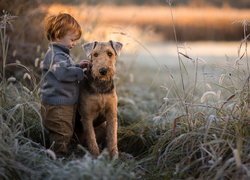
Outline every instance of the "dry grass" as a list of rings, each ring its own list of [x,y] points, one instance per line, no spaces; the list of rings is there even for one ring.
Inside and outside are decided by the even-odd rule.
[[[44,137],[40,122],[41,118],[39,111],[39,95],[37,91],[31,92],[19,82],[10,80],[0,84],[0,179],[28,179],[32,177],[36,179],[155,179],[240,179],[250,179],[250,159],[249,155],[250,149],[249,139],[250,95],[250,76],[248,50],[248,40],[249,36],[246,32],[239,50],[239,57],[235,60],[235,64],[224,68],[222,73],[211,79],[197,77],[198,71],[201,67],[198,60],[190,58],[187,54],[180,54],[177,41],[177,51],[180,64],[179,70],[166,71],[166,85],[163,86],[165,97],[161,98],[160,87],[148,88],[148,76],[155,76],[155,71],[142,71],[149,74],[143,76],[133,67],[120,66],[122,74],[118,74],[117,82],[119,97],[119,149],[136,156],[126,155],[118,160],[110,161],[104,152],[98,159],[93,159],[88,154],[76,158],[72,153],[72,157],[64,159],[55,159],[52,152],[46,149],[41,145]],[[89,8],[89,14],[94,14],[82,20],[90,23],[89,27],[95,29],[100,23],[93,23],[99,15],[97,10]],[[78,18],[82,18],[80,8],[60,5],[62,11],[67,11]],[[192,70],[186,69],[184,58],[194,61]],[[7,42],[2,39],[6,34],[3,26],[1,26],[1,34],[2,47],[7,47]],[[5,60],[1,62],[4,69],[8,60],[5,54]],[[141,84],[137,82],[139,78],[145,78]],[[83,37],[94,38],[89,33]],[[133,82],[131,74],[138,78]],[[0,77],[4,77],[2,67]],[[199,23],[195,21],[192,26]],[[174,14],[175,19],[179,16]],[[52,13],[49,7],[48,11]],[[130,71],[132,68],[135,72]]]

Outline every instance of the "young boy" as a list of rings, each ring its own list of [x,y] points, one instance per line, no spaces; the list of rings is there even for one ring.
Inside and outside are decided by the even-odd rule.
[[[78,82],[84,78],[84,72],[86,69],[88,62],[86,61],[81,61],[80,64],[75,64],[70,55],[70,50],[76,45],[76,41],[81,37],[81,28],[77,21],[69,14],[61,14],[54,16],[50,16],[45,23],[45,30],[47,38],[50,41],[49,48],[41,65],[42,71],[41,99],[42,103],[42,109],[41,109],[44,127],[49,131],[49,138],[50,144],[57,155],[64,155],[68,153],[68,147],[74,131],[74,122],[78,98],[79,93]]]

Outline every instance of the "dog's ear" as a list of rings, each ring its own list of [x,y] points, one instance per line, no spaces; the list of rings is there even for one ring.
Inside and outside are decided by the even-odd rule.
[[[83,48],[85,52],[87,57],[89,57],[90,56],[92,51],[95,47],[97,43],[97,41],[93,41],[95,42],[91,42],[83,44],[82,47]]]
[[[118,55],[119,57],[122,48],[123,46],[123,44],[122,43],[110,40],[111,41],[109,41],[117,56]]]

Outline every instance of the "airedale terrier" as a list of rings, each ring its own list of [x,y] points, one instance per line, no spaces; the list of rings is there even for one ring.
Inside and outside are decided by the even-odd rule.
[[[105,138],[108,151],[111,157],[118,156],[117,137],[117,130],[118,126],[117,121],[117,96],[114,84],[114,77],[116,70],[115,66],[117,57],[119,55],[123,45],[119,42],[112,41],[106,42],[99,42],[95,42],[87,43],[83,45],[83,49],[85,50],[87,57],[90,57],[90,61],[91,67],[86,71],[87,78],[80,83],[80,93],[79,106],[78,110],[81,116],[81,120],[83,128],[83,133],[80,140],[85,142],[89,150],[92,155],[97,156],[101,153],[98,145],[98,141]]]

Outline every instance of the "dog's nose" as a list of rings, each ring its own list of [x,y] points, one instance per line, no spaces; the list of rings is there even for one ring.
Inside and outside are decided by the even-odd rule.
[[[107,68],[101,68],[100,67],[99,72],[101,75],[106,75],[107,73]]]

